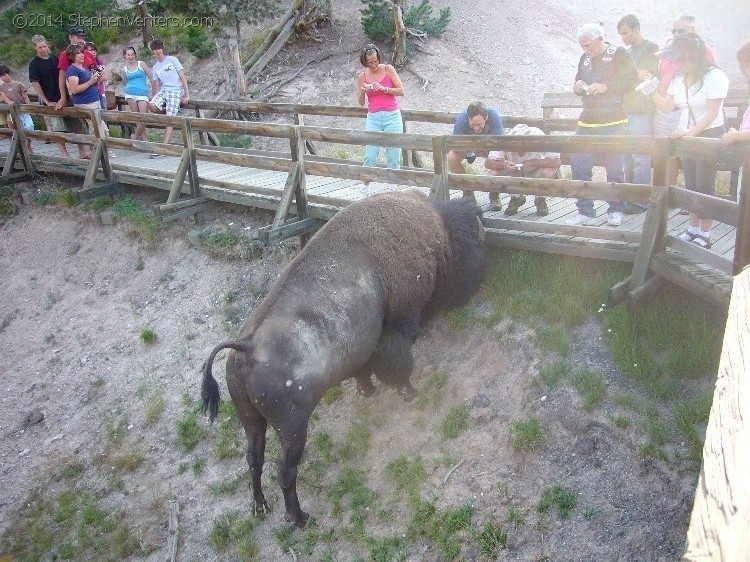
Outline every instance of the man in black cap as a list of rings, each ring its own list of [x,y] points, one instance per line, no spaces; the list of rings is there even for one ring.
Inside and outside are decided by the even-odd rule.
[[[72,100],[68,93],[66,81],[66,71],[74,61],[69,61],[66,50],[63,50],[58,57],[58,67],[59,73],[58,78],[62,104],[72,107]],[[69,44],[79,44],[83,50],[86,40],[86,33],[81,27],[71,27],[69,31]],[[80,133],[85,133],[84,124],[82,120],[69,118],[65,120],[71,132]],[[96,63],[90,52],[84,50],[84,67],[88,68]],[[90,158],[91,154],[86,145],[78,144],[79,154],[81,158]]]

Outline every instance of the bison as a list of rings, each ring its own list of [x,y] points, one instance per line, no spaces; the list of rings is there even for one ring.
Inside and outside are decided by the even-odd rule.
[[[309,515],[301,510],[296,490],[297,470],[306,442],[309,418],[324,391],[348,378],[356,377],[358,390],[368,395],[375,390],[370,375],[401,390],[407,397],[415,395],[409,379],[413,366],[412,345],[425,321],[442,309],[463,305],[478,289],[484,278],[483,230],[478,217],[479,209],[471,199],[434,203],[417,191],[377,195],[346,207],[317,232],[281,274],[273,287],[245,324],[237,340],[218,344],[212,351],[204,367],[202,390],[203,410],[209,412],[211,423],[216,418],[220,399],[218,385],[212,374],[212,364],[219,350],[231,348],[226,365],[226,383],[249,442],[246,457],[252,476],[254,510],[269,510],[261,485],[268,422],[280,435],[281,451],[277,469],[286,509],[286,519],[300,527],[305,525]]]

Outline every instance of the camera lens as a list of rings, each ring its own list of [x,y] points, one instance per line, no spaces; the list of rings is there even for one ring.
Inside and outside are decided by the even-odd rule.
[[[466,156],[466,159],[469,164],[473,164],[476,158],[475,152],[473,151],[469,151]]]

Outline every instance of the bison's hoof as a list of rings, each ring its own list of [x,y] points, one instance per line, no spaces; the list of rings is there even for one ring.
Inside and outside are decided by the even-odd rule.
[[[363,383],[359,379],[357,382],[357,393],[365,397],[370,397],[375,393],[376,389],[372,383],[368,381]]]
[[[309,514],[301,510],[297,516],[288,514],[286,516],[286,520],[291,523],[295,526],[299,528],[304,528],[309,518]]]
[[[257,517],[261,517],[265,515],[270,513],[271,510],[269,504],[264,500],[261,502],[255,502],[253,505],[253,515]]]
[[[399,388],[399,393],[405,401],[410,402],[417,397],[417,393],[414,388],[410,385]]]

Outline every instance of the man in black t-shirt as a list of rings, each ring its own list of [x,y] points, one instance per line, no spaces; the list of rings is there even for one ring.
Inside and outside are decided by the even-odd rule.
[[[46,39],[40,35],[34,35],[32,40],[37,53],[29,64],[29,79],[39,98],[39,104],[59,109],[65,105],[59,89],[58,60],[56,56],[51,53]],[[64,132],[68,130],[62,117],[44,117],[47,124],[47,129],[59,132]],[[62,156],[69,157],[65,143],[56,143],[60,150]]]
[[[614,46],[604,41],[602,27],[594,22],[582,26],[578,31],[579,43],[584,51],[579,62],[573,89],[576,94],[582,96],[583,110],[578,120],[577,135],[627,135],[628,120],[623,103],[623,95],[634,88],[638,81],[636,69],[628,53],[622,48]],[[589,153],[576,153],[571,156],[571,172],[574,180],[591,181],[593,166],[599,163],[605,167],[608,182],[623,183],[623,155],[603,154],[599,156]],[[569,223],[590,225],[597,224],[593,200],[581,199],[577,201],[578,213]],[[621,225],[623,203],[619,201],[609,201],[607,225],[616,226]]]

